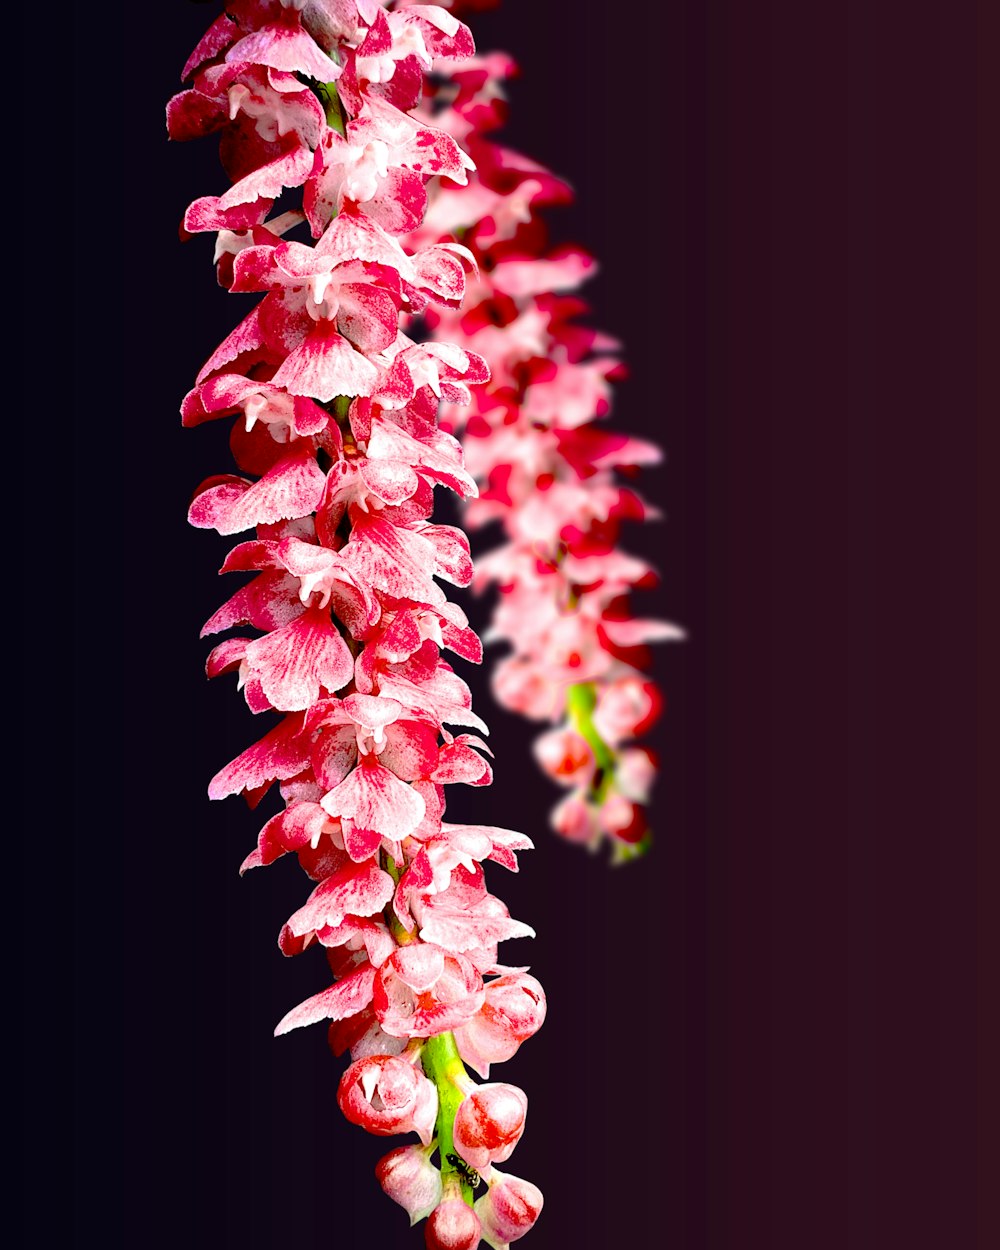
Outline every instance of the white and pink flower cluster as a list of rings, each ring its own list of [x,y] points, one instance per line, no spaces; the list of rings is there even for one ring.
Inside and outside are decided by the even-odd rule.
[[[414,342],[399,325],[434,306],[457,311],[476,268],[473,253],[454,242],[405,245],[399,235],[420,228],[432,175],[463,185],[474,166],[453,136],[414,112],[435,63],[474,54],[470,32],[436,5],[384,8],[374,0],[232,0],[197,46],[182,74],[193,83],[168,104],[168,130],[178,140],[217,132],[229,189],[194,201],[184,218],[187,233],[214,232],[218,279],[228,289],[262,296],[206,363],[181,410],[187,425],[236,414],[230,442],[240,473],[209,478],[189,508],[192,523],[227,535],[252,534],[233,548],[222,570],[252,575],[206,623],[205,634],[228,633],[208,657],[209,676],[234,672],[251,711],[276,719],[266,733],[211,780],[211,797],[243,794],[253,809],[275,785],[284,808],[265,822],[244,870],[294,854],[316,886],[281,931],[280,948],[290,956],[316,945],[325,950],[333,983],[285,1015],[276,1033],[327,1020],[332,1050],[352,1057],[337,1097],[345,1117],[377,1135],[416,1132],[420,1143],[393,1150],[377,1165],[380,1184],[415,1220],[428,1216],[427,1245],[438,1250],[507,1245],[531,1229],[543,1202],[537,1187],[492,1166],[507,1161],[523,1132],[527,1098],[516,1086],[489,1081],[491,1065],[509,1059],[545,1019],[545,992],[525,968],[498,963],[498,942],[531,934],[485,886],[485,860],[513,869],[530,840],[507,829],[445,822],[445,784],[488,785],[492,774],[468,688],[442,656],[445,649],[478,663],[482,644],[435,579],[466,586],[473,572],[465,534],[430,520],[435,484],[470,498],[477,493],[457,440],[438,426],[438,406],[470,403],[469,386],[489,377],[482,355],[450,342]]]
[[[529,718],[555,725],[535,742],[535,756],[547,774],[570,790],[551,817],[558,833],[592,847],[610,839],[618,859],[631,857],[647,843],[646,805],[657,768],[653,752],[632,742],[654,722],[663,700],[648,675],[647,643],[683,636],[667,622],[634,619],[627,597],[633,588],[654,584],[654,570],[618,547],[621,523],[658,514],[614,476],[660,460],[659,448],[597,424],[610,411],[611,383],[622,372],[614,341],[576,322],[588,306],[573,292],[594,270],[594,261],[577,247],[551,248],[537,210],[571,199],[569,187],[539,165],[489,138],[505,117],[503,84],[516,70],[509,56],[469,57],[439,83],[420,114],[464,144],[476,161],[466,185],[437,184],[423,223],[407,237],[413,247],[461,240],[478,262],[464,305],[428,308],[423,319],[434,339],[457,343],[486,360],[492,378],[474,391],[473,407],[448,403],[440,424],[463,437],[466,464],[481,488],[464,509],[470,528],[500,520],[508,541],[477,560],[476,584],[496,584],[501,594],[485,641],[504,640],[511,650],[493,669],[493,689],[501,704]]]

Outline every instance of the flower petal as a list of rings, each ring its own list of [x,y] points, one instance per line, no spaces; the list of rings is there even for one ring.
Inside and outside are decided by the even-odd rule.
[[[329,613],[321,610],[310,610],[287,625],[252,642],[246,649],[246,660],[249,670],[259,678],[264,693],[274,707],[283,711],[303,711],[317,701],[323,688],[331,693],[345,686],[352,679],[354,667],[353,658],[342,636],[332,623]]]
[[[395,841],[400,841],[411,833],[419,824],[424,815],[425,803],[420,794],[388,769],[374,762],[368,757],[339,785],[323,797],[321,804],[330,815],[350,818],[359,828],[374,831]]]
[[[370,963],[365,963],[357,970],[325,990],[304,1001],[285,1015],[274,1030],[275,1036],[282,1035],[294,1029],[327,1019],[342,1020],[357,1014],[371,1002],[375,970]]]

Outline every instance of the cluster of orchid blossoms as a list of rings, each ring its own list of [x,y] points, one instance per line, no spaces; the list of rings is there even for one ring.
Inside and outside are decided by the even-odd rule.
[[[472,154],[476,165],[467,185],[437,184],[423,222],[406,239],[415,248],[446,239],[461,240],[478,262],[463,308],[435,307],[422,317],[433,339],[458,345],[485,358],[492,378],[474,391],[473,406],[445,403],[440,426],[463,436],[466,464],[482,489],[463,509],[470,529],[500,519],[508,541],[476,560],[476,585],[496,584],[501,594],[485,641],[505,641],[511,650],[493,670],[493,691],[501,704],[529,718],[555,725],[535,741],[535,756],[547,775],[570,790],[551,815],[556,832],[592,848],[609,840],[616,860],[630,859],[649,843],[645,808],[657,769],[653,752],[632,742],[652,725],[661,708],[661,696],[648,675],[647,643],[684,636],[668,622],[633,619],[627,596],[633,588],[654,584],[653,569],[617,546],[621,522],[659,515],[614,476],[660,460],[656,446],[596,425],[610,410],[611,383],[621,371],[614,341],[575,322],[588,306],[572,293],[595,269],[592,259],[576,247],[550,248],[537,209],[571,199],[570,189],[538,164],[486,138],[504,119],[503,81],[516,71],[510,57],[495,53],[456,65],[425,102],[422,116],[454,137]]]
[[[527,1097],[516,1086],[489,1080],[491,1065],[509,1059],[544,1021],[545,993],[527,969],[498,963],[498,942],[531,934],[486,887],[482,865],[489,859],[513,871],[529,839],[507,829],[444,822],[446,784],[487,785],[492,776],[469,689],[441,655],[444,648],[476,663],[481,642],[434,578],[464,586],[473,578],[467,538],[459,529],[430,522],[434,485],[475,496],[459,443],[438,425],[439,406],[469,404],[471,386],[489,378],[482,355],[450,342],[418,342],[399,329],[433,305],[457,311],[476,268],[472,252],[452,242],[404,246],[400,237],[420,228],[431,176],[464,184],[474,165],[454,137],[416,112],[431,68],[475,53],[468,28],[433,4],[384,8],[375,0],[232,0],[197,45],[182,74],[192,84],[168,105],[168,133],[179,140],[217,132],[229,189],[190,204],[183,231],[215,233],[218,280],[229,291],[263,296],[206,362],[181,410],[186,425],[236,415],[230,443],[241,474],[212,477],[198,489],[189,512],[193,525],[250,537],[234,546],[221,571],[254,575],[207,621],[206,635],[251,626],[254,636],[227,636],[208,657],[209,676],[235,672],[251,712],[279,717],[262,737],[214,776],[211,797],[243,794],[253,809],[276,784],[285,807],[265,822],[244,871],[293,853],[316,886],[281,931],[280,948],[289,956],[318,945],[326,952],[333,983],[285,1015],[276,1033],[327,1020],[332,1051],[352,1056],[338,1089],[343,1115],[377,1136],[415,1132],[420,1142],[392,1150],[377,1164],[378,1181],[415,1221],[427,1216],[426,1241],[431,1250],[470,1250],[484,1240],[498,1250],[526,1234],[538,1217],[543,1197],[535,1185],[496,1168],[511,1156],[524,1130]]]

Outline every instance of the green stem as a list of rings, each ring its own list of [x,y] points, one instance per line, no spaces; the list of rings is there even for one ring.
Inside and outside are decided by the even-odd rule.
[[[648,831],[638,843],[631,844],[615,839],[611,863],[615,866],[631,862],[644,856],[648,851],[651,845],[652,839],[652,834]]]
[[[460,1085],[468,1078],[452,1033],[448,1032],[428,1039],[422,1050],[421,1060],[425,1075],[437,1085],[439,1101],[437,1132],[442,1180],[447,1189],[450,1181],[460,1184],[463,1201],[473,1206],[473,1189],[461,1171],[449,1162],[448,1156],[455,1154],[453,1127],[456,1113],[465,1095]]]
[[[383,915],[391,933],[398,945],[405,945],[417,940],[415,932],[411,933],[407,931],[400,921],[391,902],[384,909]],[[395,884],[398,885],[402,872],[391,856],[383,850],[380,856],[381,867],[389,874]]]
[[[323,84],[318,87],[317,94],[324,108],[327,124],[341,135],[345,136],[345,117],[335,82]]]
[[[581,683],[569,687],[567,693],[567,712],[572,726],[588,743],[593,753],[597,770],[588,798],[599,806],[607,796],[614,782],[616,763],[616,754],[601,737],[593,723],[592,715],[596,704],[596,689],[593,683]],[[651,835],[647,832],[640,842],[631,845],[614,838],[613,864],[628,862],[645,854],[651,844]]]
[[[592,717],[596,704],[596,689],[594,683],[580,683],[569,687],[567,691],[567,712],[572,726],[587,742],[593,753],[598,774],[592,796],[596,803],[602,802],[611,786],[614,777],[616,758],[614,753],[601,737],[594,725]]]

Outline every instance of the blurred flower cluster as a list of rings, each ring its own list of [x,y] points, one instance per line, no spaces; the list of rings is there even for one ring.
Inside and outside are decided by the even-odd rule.
[[[588,305],[574,292],[595,270],[594,260],[578,247],[551,247],[539,210],[571,200],[570,187],[535,162],[493,140],[507,113],[503,85],[517,69],[510,57],[497,53],[463,59],[437,78],[418,115],[460,141],[476,161],[466,184],[436,182],[424,221],[406,237],[409,248],[456,243],[468,248],[478,265],[462,307],[430,305],[420,319],[433,340],[457,344],[487,361],[491,379],[473,389],[473,405],[445,402],[440,424],[463,439],[467,467],[481,489],[463,508],[470,529],[499,520],[506,540],[476,561],[476,586],[498,586],[498,601],[484,642],[503,641],[510,649],[491,672],[498,702],[523,716],[553,726],[535,741],[535,755],[544,772],[569,790],[550,818],[557,833],[592,848],[609,841],[616,860],[631,858],[649,843],[645,809],[658,766],[652,751],[633,742],[650,727],[661,709],[662,697],[648,675],[648,643],[683,637],[673,624],[635,618],[628,596],[633,589],[655,584],[654,569],[620,548],[621,523],[659,515],[617,476],[659,461],[659,448],[601,425],[611,408],[612,384],[623,372],[615,341],[578,323]]]

